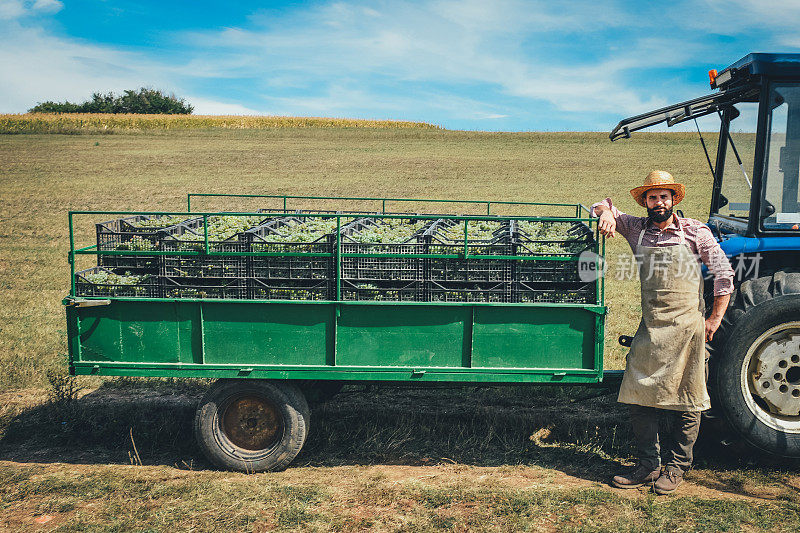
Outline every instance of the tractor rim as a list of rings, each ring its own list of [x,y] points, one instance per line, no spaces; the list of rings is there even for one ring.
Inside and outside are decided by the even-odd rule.
[[[225,407],[221,419],[221,429],[230,442],[235,446],[243,450],[258,452],[273,448],[280,440],[284,431],[283,418],[279,409],[275,404],[260,396],[254,395],[245,395],[232,399]]]
[[[777,325],[766,331],[752,343],[745,357],[741,375],[741,389],[744,393],[744,399],[749,409],[761,422],[778,431],[786,433],[800,433],[800,320]]]

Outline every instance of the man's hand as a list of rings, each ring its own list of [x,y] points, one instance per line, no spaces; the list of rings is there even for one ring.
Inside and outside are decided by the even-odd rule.
[[[611,210],[606,209],[601,212],[598,222],[598,227],[601,234],[605,236],[610,238],[615,236],[616,222]]]
[[[707,342],[713,340],[714,333],[716,332],[720,325],[723,317],[716,318],[718,317],[711,316],[705,320],[705,338]]]

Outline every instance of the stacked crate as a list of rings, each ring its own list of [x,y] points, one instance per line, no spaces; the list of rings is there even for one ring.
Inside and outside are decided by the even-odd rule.
[[[384,218],[353,212],[339,221],[339,248],[336,237],[337,217],[316,216],[325,213],[281,212],[264,212],[257,216],[212,215],[204,216],[137,216],[96,224],[98,250],[142,250],[141,255],[98,255],[98,266],[76,274],[76,295],[90,296],[295,300],[336,300],[338,265],[341,300],[437,302],[563,302],[587,304],[596,302],[596,280],[581,281],[577,258],[584,251],[597,249],[593,233],[583,222],[565,220],[523,221],[487,217],[459,221],[437,215]]]
[[[268,221],[245,232],[244,239],[249,252],[281,255],[256,255],[248,257],[248,271],[249,297],[255,299],[329,300],[334,297],[335,288],[333,283],[335,272],[333,260],[334,244],[333,231],[337,222],[336,218],[325,218],[289,216]],[[328,254],[316,256],[307,256],[294,254]]]
[[[247,257],[243,255],[197,255],[163,254],[161,258],[161,275],[164,297],[171,298],[214,298],[243,299],[247,297]],[[208,252],[240,254],[247,251],[246,243],[242,240],[241,235],[246,228],[261,221],[264,217],[208,216]],[[206,248],[204,219],[202,218],[178,226],[161,238],[161,250],[165,252],[204,252]]]
[[[469,302],[511,302],[512,272],[512,259],[485,258],[480,256],[510,256],[512,249],[508,222],[496,220],[478,220],[462,221],[442,219],[431,226],[426,233],[427,253],[446,255],[463,255],[465,250],[464,237],[466,231],[466,248],[470,258],[431,258],[427,260],[428,301]]]
[[[134,274],[157,274],[159,269],[158,256],[147,252],[158,250],[162,233],[190,220],[197,220],[197,217],[177,216],[159,216],[138,215],[109,221],[96,224],[96,235],[97,249],[103,251],[142,251],[142,255],[98,255],[98,265],[110,269],[124,270]]]
[[[580,280],[577,258],[585,251],[592,250],[595,243],[593,234],[585,224],[568,221],[550,221],[546,223],[533,223],[522,221],[511,221],[512,251],[513,255],[527,257],[513,262],[513,272],[512,301],[521,303],[540,302],[591,303],[596,302],[596,288],[593,282]],[[558,261],[544,259],[545,257],[567,259]]]
[[[143,273],[139,274],[125,273],[119,274],[109,269],[99,266],[75,273],[75,287],[76,295],[84,296],[158,298],[162,295],[160,278],[153,274]]]
[[[403,219],[362,218],[354,221],[343,228],[341,238],[341,298],[347,300],[425,301],[425,263],[423,258],[413,256],[425,253],[426,247],[422,237],[429,222],[424,220]],[[346,254],[363,254],[367,257],[351,257]],[[411,257],[395,257],[402,254]]]

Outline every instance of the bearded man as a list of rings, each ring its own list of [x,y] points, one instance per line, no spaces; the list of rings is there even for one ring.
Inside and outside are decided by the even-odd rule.
[[[693,447],[699,432],[701,413],[711,406],[706,386],[705,341],[712,339],[721,322],[732,293],[734,273],[727,258],[707,226],[700,221],[675,215],[672,208],[685,197],[685,185],[676,182],[668,172],[654,171],[647,175],[644,184],[631,190],[634,200],[647,210],[647,217],[637,217],[620,212],[609,198],[592,206],[592,216],[599,216],[598,225],[600,233],[611,238],[618,232],[628,241],[639,264],[642,318],[630,348],[618,401],[628,405],[637,449],[637,462],[634,468],[613,477],[612,484],[620,488],[635,488],[650,483],[658,494],[670,494],[682,483],[684,474],[691,465]],[[709,317],[705,318],[701,260],[714,276],[714,305]],[[662,452],[665,462],[662,470]]]

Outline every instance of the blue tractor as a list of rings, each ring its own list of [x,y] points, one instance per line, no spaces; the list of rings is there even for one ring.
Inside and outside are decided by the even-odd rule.
[[[732,435],[753,447],[776,456],[800,457],[800,200],[798,196],[800,169],[800,54],[751,54],[720,71],[709,71],[712,94],[623,120],[610,133],[611,141],[629,137],[632,132],[658,124],[673,125],[708,115],[718,116],[721,123],[715,163],[709,155],[698,126],[697,130],[713,177],[713,185],[708,224],[736,269],[735,290],[721,328],[707,347],[709,357],[709,386],[713,407],[708,417],[726,420]],[[711,283],[706,285],[707,304],[711,306]]]

